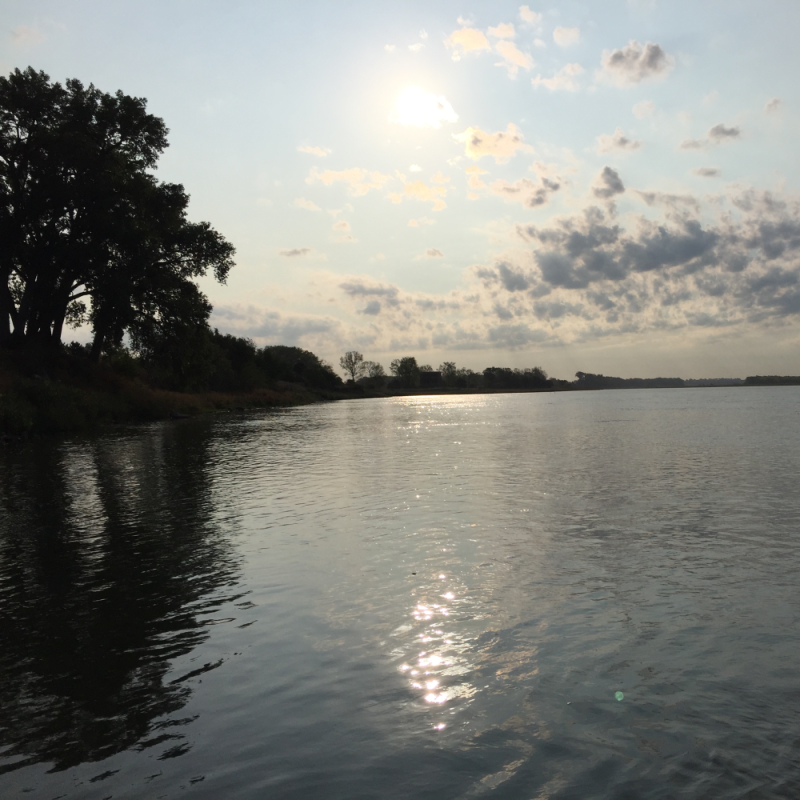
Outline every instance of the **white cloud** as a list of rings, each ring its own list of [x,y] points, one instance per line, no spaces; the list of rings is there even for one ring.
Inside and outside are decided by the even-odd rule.
[[[351,231],[351,226],[349,222],[344,220],[339,221],[335,222],[331,229],[339,231],[347,232]]]
[[[507,68],[510,77],[515,77],[520,67],[526,70],[530,70],[534,66],[534,62],[531,56],[520,51],[513,42],[506,40],[501,40],[496,43],[495,50],[505,59],[495,65]]]
[[[342,182],[348,185],[350,193],[357,196],[365,195],[372,189],[381,189],[392,177],[376,171],[370,171],[359,168],[354,168],[338,171],[328,170],[321,172],[315,167],[310,172],[306,182],[311,183],[319,181],[328,186],[336,182]]]
[[[465,27],[453,32],[445,41],[445,45],[453,51],[452,56],[453,60],[459,60],[462,55],[469,53],[475,53],[487,50],[491,50],[491,46],[487,38],[483,32],[474,28]]]
[[[37,28],[24,25],[19,25],[12,30],[11,35],[11,40],[14,45],[25,47],[42,43],[45,39],[44,34]]]
[[[396,46],[391,44],[388,44],[384,45],[384,50],[387,52],[393,52],[396,48]]]
[[[426,30],[422,29],[419,34],[420,39],[424,39],[423,40],[428,38],[428,34]]]
[[[424,202],[429,202],[433,204],[432,211],[438,211],[443,210],[446,206],[444,199],[447,193],[447,188],[443,186],[430,186],[426,184],[421,180],[414,180],[416,181],[405,182],[401,192],[390,192],[387,196],[392,202],[398,204],[402,202],[406,199],[412,199]]]
[[[636,104],[632,108],[632,112],[637,118],[642,119],[649,117],[654,113],[655,107],[654,102],[647,100],[649,101],[642,101]]]
[[[296,198],[293,204],[295,207],[300,208],[311,211],[317,211],[321,210],[313,201],[302,198]]]
[[[423,217],[422,218],[414,219],[409,220],[408,227],[419,227],[431,225],[435,224],[435,220],[431,218]]]
[[[419,52],[424,46],[423,42],[418,42],[416,43],[408,46],[409,51],[415,52]]]
[[[488,30],[489,35],[498,38],[514,38],[516,34],[513,24],[509,23],[502,23],[494,27],[490,27]]]
[[[540,75],[532,79],[532,84],[535,88],[541,85],[552,91],[576,91],[580,88],[576,77],[585,71],[581,65],[577,63],[570,63],[557,72],[552,78],[544,78]]]
[[[505,132],[486,133],[477,127],[470,127],[460,134],[454,134],[453,138],[457,141],[464,143],[466,156],[476,161],[486,156],[494,157],[496,163],[502,163],[507,161],[519,152],[532,152],[533,148],[523,142],[522,135],[513,123],[509,123]]]
[[[665,77],[673,68],[676,61],[664,51],[659,44],[648,42],[643,46],[636,40],[631,40],[625,47],[614,50],[604,50],[601,59],[601,68],[598,73],[598,77],[609,81],[619,86],[625,86],[634,85],[646,80]]]
[[[423,168],[416,164],[412,164],[411,166],[410,164],[409,171],[412,172],[421,172]]]
[[[450,123],[457,121],[458,117],[448,100],[444,96],[436,95],[414,86],[408,86],[399,95],[389,116],[389,121],[406,126],[427,127],[438,129],[444,121]]]
[[[313,146],[298,146],[297,151],[302,153],[311,154],[320,157],[325,157],[332,152],[331,149]]]
[[[542,14],[531,10],[526,4],[519,7],[519,14],[522,21],[530,25],[541,23],[543,16]]]
[[[577,28],[556,27],[553,33],[554,42],[561,47],[567,47],[576,44],[580,41],[580,30]]]
[[[606,153],[618,150],[629,151],[638,149],[642,146],[642,142],[637,140],[632,140],[626,137],[621,128],[617,127],[613,135],[603,134],[597,137],[598,144],[596,150],[597,153]]]

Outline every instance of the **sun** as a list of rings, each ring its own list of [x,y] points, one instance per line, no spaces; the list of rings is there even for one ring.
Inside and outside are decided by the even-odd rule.
[[[401,92],[389,117],[389,121],[408,126],[440,128],[442,122],[455,122],[458,118],[451,105],[444,96],[438,96],[415,86],[408,86]]]

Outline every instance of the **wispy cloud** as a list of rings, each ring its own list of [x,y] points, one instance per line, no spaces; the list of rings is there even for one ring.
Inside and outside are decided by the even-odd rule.
[[[534,148],[524,143],[522,134],[513,123],[509,123],[505,132],[486,133],[477,127],[471,127],[459,134],[454,134],[454,139],[464,144],[466,156],[476,161],[484,157],[493,157],[496,163],[504,163],[514,156],[519,152],[532,152]]]
[[[579,28],[556,27],[554,30],[553,35],[554,42],[561,47],[567,47],[576,44],[580,41],[580,32]]]
[[[449,101],[443,96],[432,93],[415,86],[408,86],[400,93],[389,116],[389,121],[406,126],[439,128],[442,123],[452,123],[457,121],[458,117]]]
[[[392,179],[392,176],[359,168],[353,168],[339,171],[329,170],[322,172],[313,167],[305,182],[313,183],[318,181],[328,186],[336,182],[342,182],[347,185],[351,194],[358,196],[366,195],[371,189],[379,189]]]
[[[642,146],[642,142],[637,140],[633,140],[625,136],[624,132],[618,126],[613,134],[602,134],[597,137],[597,145],[596,152],[601,154],[616,151],[630,151],[638,149]]]
[[[452,59],[458,61],[464,54],[475,53],[491,50],[491,45],[485,34],[477,28],[462,27],[462,28],[452,33],[445,41],[446,46],[452,50]]]
[[[555,73],[552,78],[543,78],[539,75],[531,80],[534,87],[543,86],[551,91],[577,91],[580,86],[576,78],[586,70],[578,63],[570,63]]]
[[[320,157],[325,157],[329,155],[332,151],[330,149],[321,147],[313,146],[298,146],[296,151],[303,153],[314,155]]]

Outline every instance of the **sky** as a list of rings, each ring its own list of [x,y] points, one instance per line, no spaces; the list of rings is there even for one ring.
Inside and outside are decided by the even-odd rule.
[[[191,198],[190,219],[208,221],[236,247],[236,265],[225,285],[200,281],[214,307],[211,325],[258,343],[300,345],[335,365],[347,349],[384,364],[404,355],[435,367],[445,360],[473,369],[540,366],[556,377],[571,378],[577,370],[631,377],[741,377],[754,374],[800,374],[800,48],[800,4],[793,0],[611,0],[520,5],[515,2],[270,2],[6,0],[0,8],[0,71],[30,66],[60,81],[71,78],[148,99],[148,111],[164,119],[171,133],[157,177],[184,185]]]

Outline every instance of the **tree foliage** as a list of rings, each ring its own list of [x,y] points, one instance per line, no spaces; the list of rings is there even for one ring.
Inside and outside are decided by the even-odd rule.
[[[392,361],[390,365],[390,370],[402,387],[409,387],[418,386],[420,370],[415,357],[403,357]]]
[[[117,92],[111,95],[73,79],[61,85],[29,67],[0,80],[0,346],[60,342],[64,325],[89,321],[94,335],[92,354],[96,359],[104,348],[120,344],[126,332],[145,354],[173,346],[193,328],[206,327],[211,306],[193,281],[211,270],[218,281],[224,282],[232,265],[233,247],[206,222],[192,223],[186,217],[189,198],[182,185],[158,182],[151,173],[167,144],[167,129],[162,119],[146,113],[146,101]]]
[[[360,352],[354,351],[348,351],[340,359],[340,366],[345,373],[349,375],[351,380],[356,381],[365,374],[366,369],[363,356]]]

